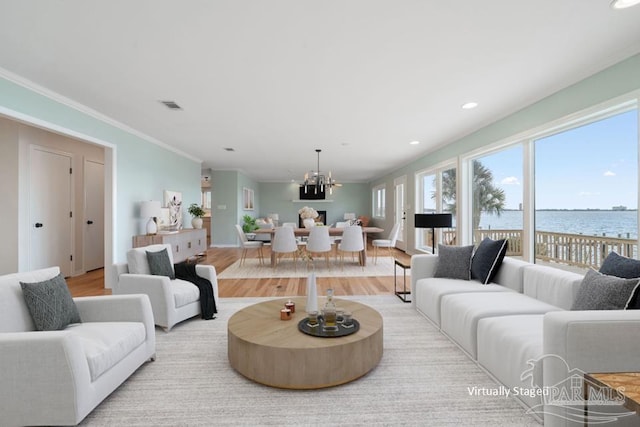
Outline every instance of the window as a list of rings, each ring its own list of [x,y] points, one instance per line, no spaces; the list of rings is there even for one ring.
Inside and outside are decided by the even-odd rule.
[[[638,166],[638,110],[633,109],[535,140],[535,244],[534,253],[536,262],[583,268],[599,268],[607,254],[612,251],[628,257],[637,257],[638,226],[637,222]]]
[[[456,213],[456,196],[457,192],[456,183],[456,168],[449,163],[433,170],[425,171],[416,175],[417,189],[416,213],[440,213],[451,212],[453,215],[453,227],[450,229],[436,229],[436,234],[435,245],[439,243],[452,245],[456,243],[455,223]],[[432,242],[432,230],[428,229],[416,228],[416,249],[433,253]]]
[[[629,100],[621,104],[600,106],[513,137],[514,142],[502,141],[499,149],[495,146],[481,154],[474,153],[464,160],[465,185],[461,187],[469,202],[464,208],[465,231],[469,229],[473,234],[462,236],[463,244],[478,244],[485,236],[494,239],[506,238],[509,242],[507,255],[521,257],[526,260],[565,269],[578,271],[591,267],[598,269],[611,250],[632,258],[638,258],[638,146],[640,142],[637,100]]]
[[[472,164],[472,182],[471,189],[473,201],[471,205],[472,235],[472,242],[477,246],[484,238],[488,237],[494,240],[503,239],[508,239],[508,255],[522,256],[523,230],[523,151],[522,144],[518,144],[507,149],[473,159]]]
[[[386,193],[385,186],[381,185],[373,188],[372,195],[373,206],[372,207],[372,214],[374,218],[378,218],[383,219],[385,218],[385,201]]]

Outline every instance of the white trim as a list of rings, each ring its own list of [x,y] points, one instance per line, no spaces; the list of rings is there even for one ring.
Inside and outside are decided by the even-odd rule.
[[[130,127],[90,108],[73,100],[35,83],[25,78],[0,67],[0,77],[38,94],[77,111],[144,140],[196,162],[203,163],[202,159],[195,157],[152,137]],[[1,111],[3,106],[0,106]]]

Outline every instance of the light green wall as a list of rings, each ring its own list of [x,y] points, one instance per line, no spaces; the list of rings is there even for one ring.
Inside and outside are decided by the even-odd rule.
[[[331,201],[299,201],[299,184],[293,183],[268,183],[262,182],[259,187],[260,209],[258,216],[265,217],[272,213],[278,213],[280,223],[287,222],[298,222],[298,210],[306,205],[319,210],[327,210],[327,224],[343,221],[344,212],[353,212],[359,215],[370,215],[371,196],[368,183],[345,183],[340,187],[335,188],[332,194],[326,194],[326,199]]]
[[[126,251],[132,244],[132,236],[141,232],[141,220],[138,216],[138,203],[144,200],[162,200],[164,190],[182,191],[184,206],[200,202],[200,163],[177,154],[73,108],[0,77],[0,112],[10,117],[22,119],[52,129],[59,129],[62,133],[73,134],[116,146],[115,171],[116,181],[113,253],[114,261],[125,261]],[[5,251],[16,251],[15,247],[4,245],[2,256],[6,255]],[[184,216],[185,224],[189,224],[190,218],[185,209]],[[8,227],[18,228],[16,224],[3,224]]]
[[[373,181],[371,187],[385,183],[387,190],[387,219],[392,215],[392,195],[394,178],[407,175],[407,192],[410,206],[415,207],[415,173],[469,152],[494,143],[604,102],[640,89],[640,55],[636,55],[579,82],[511,115],[415,160],[415,161],[393,172]],[[407,212],[408,225],[407,247],[409,251],[416,246],[413,224],[414,208]]]
[[[238,241],[234,228],[234,224],[242,224],[242,218],[245,214],[254,217],[266,217],[271,213],[279,213],[279,223],[298,221],[298,210],[304,206],[310,206],[316,209],[327,211],[328,224],[343,220],[344,212],[354,212],[358,215],[369,215],[371,201],[368,183],[356,184],[345,183],[342,187],[335,189],[333,195],[327,195],[327,199],[332,201],[293,201],[299,199],[298,184],[292,183],[278,183],[256,182],[242,173],[231,171],[212,171],[212,245],[217,246],[238,246]],[[251,211],[243,209],[243,188],[254,189],[255,209]]]
[[[235,246],[237,241],[236,233],[232,226],[238,222],[239,214],[238,173],[234,171],[217,171],[213,170],[211,174],[211,184],[212,198],[211,221],[212,225],[211,238],[211,244],[221,246]]]

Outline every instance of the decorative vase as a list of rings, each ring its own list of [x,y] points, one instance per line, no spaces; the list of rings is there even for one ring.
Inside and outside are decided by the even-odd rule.
[[[194,229],[201,229],[203,225],[203,219],[200,217],[193,217],[191,223]]]
[[[306,309],[307,313],[313,312],[317,312],[318,310],[317,292],[315,272],[308,275],[307,286],[307,294]]]
[[[303,219],[303,226],[306,228],[313,228],[315,225],[315,220],[311,218],[307,218]]]

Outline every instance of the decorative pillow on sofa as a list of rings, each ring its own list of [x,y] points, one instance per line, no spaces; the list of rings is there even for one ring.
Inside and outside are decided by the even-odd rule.
[[[494,241],[487,236],[479,245],[473,256],[471,267],[471,278],[479,281],[483,284],[487,284],[491,282],[497,273],[501,265],[507,250],[508,245],[508,241],[504,239]]]
[[[68,289],[66,282],[63,276],[60,274],[55,277],[41,282],[30,283],[20,282],[25,302],[33,320],[35,326],[38,331],[46,331],[61,330],[70,324],[75,323],[81,323],[80,315]]]
[[[610,252],[599,269],[599,272],[603,274],[627,279],[640,278],[640,261],[622,256],[614,252]]]
[[[640,287],[640,278],[626,279],[602,274],[590,268],[583,280],[571,310],[618,310],[630,308],[630,303]]]
[[[448,278],[455,279],[470,280],[471,259],[473,251],[473,245],[467,246],[448,246],[438,244],[438,261],[434,277],[439,278]]]
[[[147,260],[149,264],[150,274],[154,275],[165,276],[169,277],[171,280],[175,280],[175,274],[166,248],[160,251],[154,252],[146,251]]]

